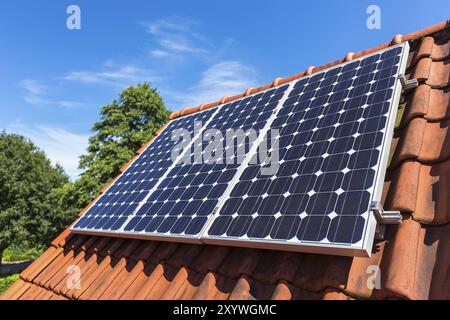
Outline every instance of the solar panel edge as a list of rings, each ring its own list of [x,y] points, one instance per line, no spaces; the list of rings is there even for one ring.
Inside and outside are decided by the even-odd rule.
[[[408,42],[406,42],[393,47],[402,47],[402,51],[399,70],[398,75],[396,81],[396,86],[393,95],[391,105],[398,106],[401,98],[402,86],[399,82],[400,81],[399,77],[403,75],[406,71],[410,47]],[[376,178],[375,179],[375,188],[373,197],[372,201],[381,201],[382,196],[383,180],[384,182],[387,166],[388,164],[389,152],[385,152],[380,155],[379,163],[380,163]],[[388,122],[386,126],[386,131],[382,145],[382,150],[389,150],[393,139],[396,116],[399,107],[395,108],[390,108],[390,112]]]
[[[406,71],[410,47],[408,42],[405,42],[396,46],[402,48],[399,71],[397,75],[395,89],[392,97],[391,106],[383,142],[380,148],[385,152],[381,152],[378,162],[378,168],[375,180],[373,193],[370,201],[371,206],[376,202],[380,203],[382,200],[382,195],[388,163],[394,132],[395,123],[402,92],[402,85],[400,81],[400,77],[403,76]],[[375,217],[373,210],[370,210],[366,229],[363,235],[363,249],[370,250],[372,248],[375,238],[376,229],[378,226],[378,222]],[[369,257],[371,252],[369,251]]]
[[[358,241],[358,245],[348,245],[330,244],[332,245],[303,242],[292,244],[278,240],[266,239],[252,239],[244,240],[227,236],[228,237],[208,235],[208,232],[213,223],[213,218],[209,223],[208,227],[204,232],[201,238],[202,242],[206,244],[226,244],[250,247],[272,249],[278,249],[292,251],[309,252],[356,256],[370,256],[372,246],[374,238],[377,222],[372,211],[370,209],[365,223],[364,233],[361,240]],[[409,47],[407,43],[391,47],[385,50],[381,50],[357,60],[362,60],[374,55],[394,49],[398,47],[402,47],[400,62],[400,67],[395,80],[395,88],[389,105],[390,109],[388,123],[381,148],[382,152],[379,153],[379,158],[383,157],[384,166],[380,168],[380,158],[377,162],[377,179],[373,188],[378,191],[372,192],[370,202],[372,202],[375,194],[377,199],[381,199],[381,193],[389,151],[388,148],[392,139],[393,131],[393,127],[395,123],[395,118],[398,108],[392,106],[398,106],[401,93],[401,85],[398,77],[406,71],[407,55],[409,51]],[[329,71],[324,69],[321,73]],[[294,83],[300,81],[295,79]],[[330,70],[337,67],[333,66]],[[226,198],[221,201],[225,202]]]
[[[282,251],[306,253],[323,254],[356,257],[370,257],[371,253],[370,249],[363,249],[345,245],[334,245],[331,247],[315,242],[299,244],[292,242],[280,243],[279,241],[271,240],[257,240],[245,241],[234,238],[230,238],[225,241],[223,238],[211,237],[204,238],[200,238],[203,244],[210,245],[225,245],[235,247],[241,247],[257,249],[261,249]]]

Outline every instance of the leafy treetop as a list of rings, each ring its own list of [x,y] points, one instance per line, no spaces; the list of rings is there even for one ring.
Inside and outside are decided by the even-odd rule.
[[[168,121],[169,112],[158,92],[147,83],[143,83],[136,86],[130,86],[123,90],[118,99],[103,107],[100,114],[100,121],[95,123],[92,129],[94,133],[90,138],[87,153],[80,158],[80,169],[85,170],[74,186],[73,194],[67,196],[79,198],[79,206],[84,206],[97,194],[102,187],[118,174],[121,167],[132,158],[136,151],[150,139],[158,129]]]
[[[28,140],[19,135],[0,132],[0,267],[1,265],[1,255],[6,248],[13,244],[19,244],[23,246],[45,244],[66,226],[74,216],[73,212],[66,206],[61,206],[58,200],[60,191],[69,181],[67,176],[59,165],[53,166],[44,153]]]

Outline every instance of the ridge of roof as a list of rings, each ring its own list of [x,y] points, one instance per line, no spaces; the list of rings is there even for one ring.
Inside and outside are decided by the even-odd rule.
[[[450,19],[439,23],[405,35],[397,34],[394,35],[391,41],[379,45],[356,53],[352,52],[346,53],[344,57],[320,66],[310,66],[303,72],[286,77],[277,77],[269,84],[254,88],[252,87],[248,88],[242,93],[231,96],[226,96],[217,101],[209,103],[205,103],[195,107],[188,107],[181,110],[172,112],[169,117],[170,120],[204,110],[248,96],[286,83],[312,74],[345,62],[347,62],[375,52],[401,43],[416,39],[444,30],[450,26]]]

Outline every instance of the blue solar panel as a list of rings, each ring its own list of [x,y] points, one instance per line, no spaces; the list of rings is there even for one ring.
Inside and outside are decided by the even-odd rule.
[[[227,131],[241,129],[242,136],[237,135],[232,141],[234,148],[233,156],[228,159],[226,154],[225,141],[221,141],[216,147],[210,148],[208,155],[204,152],[209,144],[209,139],[198,139],[192,144],[190,155],[190,163],[178,163],[161,182],[135,215],[124,228],[125,232],[153,235],[175,236],[198,236],[207,222],[222,196],[230,184],[242,162],[252,145],[249,139],[242,140],[245,144],[244,152],[238,154],[238,146],[239,138],[244,138],[246,130],[251,129],[258,131],[264,127],[274,111],[288,86],[287,85],[263,92],[222,106],[210,122],[204,128],[205,134],[210,129],[215,129],[225,137]],[[202,148],[203,161],[195,161],[194,156],[194,145]],[[209,158],[214,155],[214,162]],[[216,152],[221,152],[220,157]],[[222,160],[216,161],[219,157]]]
[[[77,232],[132,237],[237,245],[266,248],[341,254],[367,254],[373,241],[376,222],[370,207],[372,202],[381,200],[381,188],[399,95],[399,74],[404,72],[407,46],[399,45],[256,94],[207,110],[173,120],[147,148],[88,210],[76,223],[72,229]],[[181,147],[173,136],[177,129],[184,129],[194,139],[186,146]],[[265,169],[270,161],[278,168],[269,174]],[[267,154],[259,152],[268,141],[272,143]],[[174,150],[183,151],[174,163],[172,157]],[[248,130],[253,130],[261,136],[254,140]]]
[[[206,239],[224,239],[252,243],[321,244],[325,246],[364,246],[364,236],[369,224],[369,213],[385,138],[391,110],[397,106],[392,104],[401,65],[403,45],[299,80],[294,85],[287,98],[270,127],[279,131],[278,139],[279,169],[275,174],[269,175],[261,173],[264,161],[246,166],[206,232]]]
[[[148,147],[88,210],[76,223],[73,227],[73,230],[114,231],[119,230],[122,225],[127,219],[135,211],[151,189],[155,186],[168,168],[172,165],[171,154],[178,141],[172,141],[172,133],[178,129],[185,129],[192,132],[194,129],[194,121],[205,121],[210,118],[215,110],[208,110],[203,112],[173,120],[151,143]]]

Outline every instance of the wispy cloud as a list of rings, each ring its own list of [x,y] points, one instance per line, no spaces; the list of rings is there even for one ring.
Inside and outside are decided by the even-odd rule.
[[[85,103],[75,101],[65,100],[58,100],[57,103],[60,106],[66,108],[73,108],[80,107],[85,105]]]
[[[25,93],[23,97],[25,101],[26,101],[30,104],[35,105],[44,104],[48,104],[49,100],[43,97],[47,94],[47,87],[38,81],[37,80],[29,79],[23,79],[19,84],[19,85],[23,90],[24,88]]]
[[[211,66],[203,72],[199,82],[184,93],[179,93],[175,95],[176,99],[184,106],[194,106],[203,103],[215,101],[225,96],[239,93],[249,87],[256,86],[257,84],[256,78],[257,78],[255,70],[250,67],[243,64],[238,61],[222,61]]]
[[[36,95],[42,95],[46,93],[47,89],[47,87],[43,85],[43,84],[36,80],[30,79],[25,79],[21,81],[20,84],[24,89],[28,91],[29,94]]]
[[[159,43],[162,47],[168,51],[184,53],[205,53],[208,52],[204,49],[203,49],[196,47],[190,45],[189,42],[182,38],[177,40],[173,39],[169,39],[168,38],[164,39],[160,39]]]
[[[62,128],[39,125],[26,125],[20,122],[15,122],[6,128],[6,132],[12,132],[24,135],[44,151],[49,158],[54,164],[59,163],[65,170],[73,181],[81,173],[78,169],[79,158],[85,151],[88,144],[88,135],[75,133]]]
[[[192,20],[187,18],[176,16],[171,16],[173,17],[164,18],[147,24],[148,32],[154,34],[160,34],[165,33],[168,31],[174,32],[175,31],[181,32],[185,32],[189,31],[191,27],[195,22]]]
[[[163,19],[162,19],[146,24],[147,31],[151,34],[158,45],[158,48],[150,50],[150,54],[154,57],[162,58],[171,57],[181,58],[185,55],[205,55],[210,51],[212,44],[202,35],[194,30],[196,22],[192,20],[175,16]]]
[[[151,50],[150,52],[151,56],[158,58],[160,58],[167,57],[169,54],[169,52],[162,50]]]
[[[69,108],[78,107],[84,105],[83,103],[75,101],[67,100],[62,100],[50,98],[50,87],[37,80],[33,79],[25,79],[19,82],[19,86],[24,90],[24,94],[23,99],[28,103],[35,106],[54,106],[58,107]]]
[[[81,71],[72,71],[62,78],[68,81],[75,81],[90,84],[103,84],[121,87],[128,85],[133,85],[141,82],[150,81],[154,81],[159,78],[150,70],[129,65],[117,67],[115,68],[109,67],[101,71],[91,71],[87,70]],[[107,65],[111,65],[110,61]]]
[[[149,53],[151,57],[165,59],[166,64],[164,66],[176,75],[187,65],[191,68],[196,67],[200,74],[200,79],[185,89],[174,89],[173,83],[169,82],[173,74],[167,76],[168,80],[158,83],[160,91],[164,95],[172,109],[184,107],[217,100],[224,96],[235,94],[251,86],[255,86],[257,82],[257,75],[255,70],[246,64],[234,58],[229,59],[229,54],[235,44],[235,40],[229,36],[217,44],[205,35],[197,31],[201,25],[196,21],[178,16],[172,16],[144,24],[153,41],[153,45]]]

